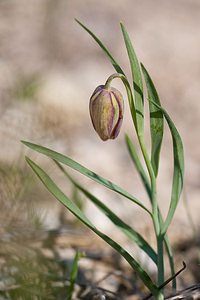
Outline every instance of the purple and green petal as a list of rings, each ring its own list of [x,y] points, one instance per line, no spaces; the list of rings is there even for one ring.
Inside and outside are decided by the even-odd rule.
[[[115,139],[118,135],[121,127],[123,116],[123,98],[120,92],[114,88],[107,89],[101,85],[96,88],[90,99],[90,113],[93,126],[96,131],[102,140]]]

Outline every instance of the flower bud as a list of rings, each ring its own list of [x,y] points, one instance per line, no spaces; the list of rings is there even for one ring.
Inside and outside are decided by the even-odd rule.
[[[106,89],[104,84],[96,88],[90,99],[90,114],[91,118],[94,128],[102,140],[105,141],[109,139],[114,139],[118,136],[121,126],[123,117],[123,113],[124,107],[123,98],[120,92],[116,89],[111,87]]]

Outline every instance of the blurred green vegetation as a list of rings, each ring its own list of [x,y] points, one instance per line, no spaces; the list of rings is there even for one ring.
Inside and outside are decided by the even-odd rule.
[[[41,81],[38,75],[36,74],[33,75],[28,77],[22,77],[20,78],[16,87],[15,93],[15,97],[20,100],[24,101],[34,99],[34,98],[37,93],[37,92],[41,85]]]
[[[70,286],[70,266],[69,262],[63,262],[56,254],[54,248],[54,234],[47,249],[52,252],[50,257],[44,253],[46,248],[45,242],[49,237],[48,230],[43,229],[43,221],[35,209],[33,197],[38,197],[38,193],[34,178],[29,172],[29,169],[24,166],[20,161],[7,165],[0,164],[0,203],[1,207],[0,214],[0,299],[18,300],[61,299],[66,299],[67,287]],[[78,194],[73,189],[74,200],[81,204]],[[34,243],[40,243],[38,247],[34,247]]]

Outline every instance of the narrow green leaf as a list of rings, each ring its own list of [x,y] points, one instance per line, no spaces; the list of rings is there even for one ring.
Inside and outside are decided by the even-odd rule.
[[[145,172],[138,157],[136,150],[132,142],[128,136],[127,134],[126,136],[126,142],[131,156],[141,177],[147,192],[149,196],[150,202],[152,203],[151,189],[149,181]],[[173,256],[171,246],[169,242],[167,234],[165,234],[164,239],[164,241],[166,248],[169,260],[171,271],[172,276],[175,274]],[[163,219],[159,208],[158,206],[158,210],[159,220],[161,228],[162,228],[164,224]],[[173,288],[176,288],[176,278],[174,278],[172,282]]]
[[[89,33],[98,44],[107,56],[111,63],[115,69],[117,73],[123,74],[125,76],[124,72],[123,71],[119,65],[108,50],[105,46],[98,38],[95,34],[79,21],[76,19],[74,20],[84,29]],[[127,86],[125,84],[127,92],[129,104],[132,117],[135,126],[136,128],[136,116],[135,107],[131,90],[130,85],[127,90]],[[127,83],[129,86],[128,80]]]
[[[157,177],[159,165],[160,152],[163,138],[163,131],[164,127],[163,114],[161,110],[157,107],[150,101],[149,102],[150,119],[151,141],[151,163],[156,177]],[[141,63],[142,70],[146,84],[148,94],[148,98],[156,103],[160,106],[160,100],[157,92],[152,80],[144,66]]]
[[[78,262],[80,255],[78,250],[77,249],[76,254],[74,258],[71,272],[70,277],[70,284],[67,292],[69,296],[68,297],[67,299],[70,300],[72,299],[72,293],[74,289],[75,280],[76,280],[78,272]]]
[[[164,241],[167,253],[170,266],[171,271],[171,275],[174,276],[175,272],[174,265],[175,267],[173,256],[171,245],[169,241],[167,233],[164,236]],[[172,280],[172,288],[175,289],[176,289],[176,278],[175,276]],[[161,229],[163,225],[164,224],[163,219],[160,212],[159,213],[159,220],[161,225]]]
[[[113,240],[109,237],[97,229],[80,210],[58,187],[47,174],[47,173],[31,160],[27,157],[26,159],[28,163],[43,183],[50,193],[54,195],[56,199],[57,199],[80,220],[100,237],[125,258],[125,259],[135,271],[140,278],[153,294],[156,295],[160,292],[144,269],[138,263],[126,250]]]
[[[143,86],[141,72],[139,63],[131,42],[127,32],[123,24],[121,22],[121,27],[123,35],[127,50],[131,67],[132,72],[133,84],[134,88],[135,104],[136,113],[137,131],[138,135],[143,135],[144,130],[143,119],[144,118],[143,111]]]
[[[147,176],[143,168],[139,159],[135,148],[130,138],[126,134],[126,141],[128,149],[132,158],[141,177],[145,187],[149,196],[150,202],[152,202],[151,191],[151,189],[149,181]],[[164,241],[166,248],[169,260],[171,271],[172,277],[175,273],[174,266],[173,255],[171,247],[167,234],[165,234],[164,239]],[[159,220],[161,227],[162,228],[164,224],[162,216],[159,208],[158,207]],[[176,287],[176,278],[174,278],[172,282],[172,285],[175,290]]]
[[[78,20],[75,17],[75,21],[84,29],[89,33],[98,44],[107,56],[109,59],[111,63],[117,72],[121,74],[125,75],[123,71],[119,65],[113,57],[105,46],[91,30],[90,30]]]
[[[35,144],[24,141],[21,142],[30,148],[51,158],[60,162],[83,174],[91,179],[116,192],[127,198],[135,203],[141,207],[145,210],[152,216],[151,212],[138,200],[130,194],[128,193],[124,190],[110,181],[91,171],[68,157],[61,154],[45,147]]]
[[[150,185],[149,180],[137,154],[137,152],[134,145],[131,140],[130,138],[126,133],[125,137],[127,146],[131,157],[141,177],[141,178],[146,190],[149,197],[151,200],[151,189]]]
[[[112,221],[122,232],[132,240],[145,252],[146,252],[149,257],[153,260],[156,265],[157,261],[157,256],[155,252],[149,244],[144,240],[142,236],[131,227],[124,222],[115,214],[104,204],[87,190],[81,185],[71,176],[69,174],[62,166],[59,162],[55,161],[55,162],[60,169],[75,186],[76,187],[90,200]]]
[[[173,179],[172,192],[170,205],[167,217],[163,228],[162,233],[166,233],[167,230],[173,218],[180,196],[182,190],[183,182],[183,171],[181,168],[181,166],[178,161],[178,155],[176,146],[177,146],[176,142],[173,138],[174,157],[174,170]]]
[[[184,169],[184,157],[183,146],[181,138],[174,124],[165,109],[160,106],[156,103],[152,101],[151,101],[153,104],[161,110],[167,122],[172,136],[173,146],[174,165],[173,178],[172,190],[171,197],[170,205],[167,217],[164,223],[164,225],[162,229],[162,234],[165,234],[171,222],[175,212],[182,189],[183,185]]]

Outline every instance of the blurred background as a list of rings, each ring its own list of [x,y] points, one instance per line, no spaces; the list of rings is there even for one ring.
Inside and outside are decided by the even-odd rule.
[[[75,221],[69,213],[55,200],[51,197],[31,172],[25,162],[24,155],[28,155],[43,166],[69,196],[74,197],[76,191],[59,173],[55,165],[49,160],[28,150],[19,141],[28,140],[51,148],[68,156],[122,187],[149,206],[148,199],[136,170],[130,159],[124,140],[124,132],[128,133],[138,146],[135,133],[131,121],[125,89],[117,78],[112,84],[121,90],[125,100],[125,118],[119,138],[113,141],[102,142],[92,128],[88,110],[89,99],[96,86],[104,84],[108,76],[115,72],[112,66],[103,52],[96,43],[73,19],[76,18],[89,28],[101,39],[130,79],[131,75],[128,59],[119,23],[123,22],[130,36],[139,60],[143,62],[150,74],[158,91],[162,105],[166,109],[179,130],[184,145],[186,165],[184,191],[169,232],[172,243],[193,238],[194,230],[199,231],[200,185],[200,153],[199,149],[200,113],[199,91],[200,87],[200,0],[170,0],[166,1],[154,0],[118,0],[112,1],[100,0],[17,0],[0,0],[0,140],[1,144],[0,157],[0,197],[1,206],[0,219],[1,227],[0,238],[7,238],[12,231],[20,228],[20,232],[33,226],[54,230],[63,225],[67,226]],[[77,174],[72,172],[86,187],[128,221],[135,229],[140,230],[154,243],[154,238],[151,232],[151,220],[135,205]],[[166,125],[158,180],[159,190],[159,203],[164,216],[167,212],[171,191],[173,159],[171,137]],[[105,232],[115,237],[116,233],[111,224],[82,197],[80,201],[87,216]],[[146,120],[145,125],[146,140],[149,147],[148,106],[145,101]],[[192,216],[192,224],[187,212]]]

